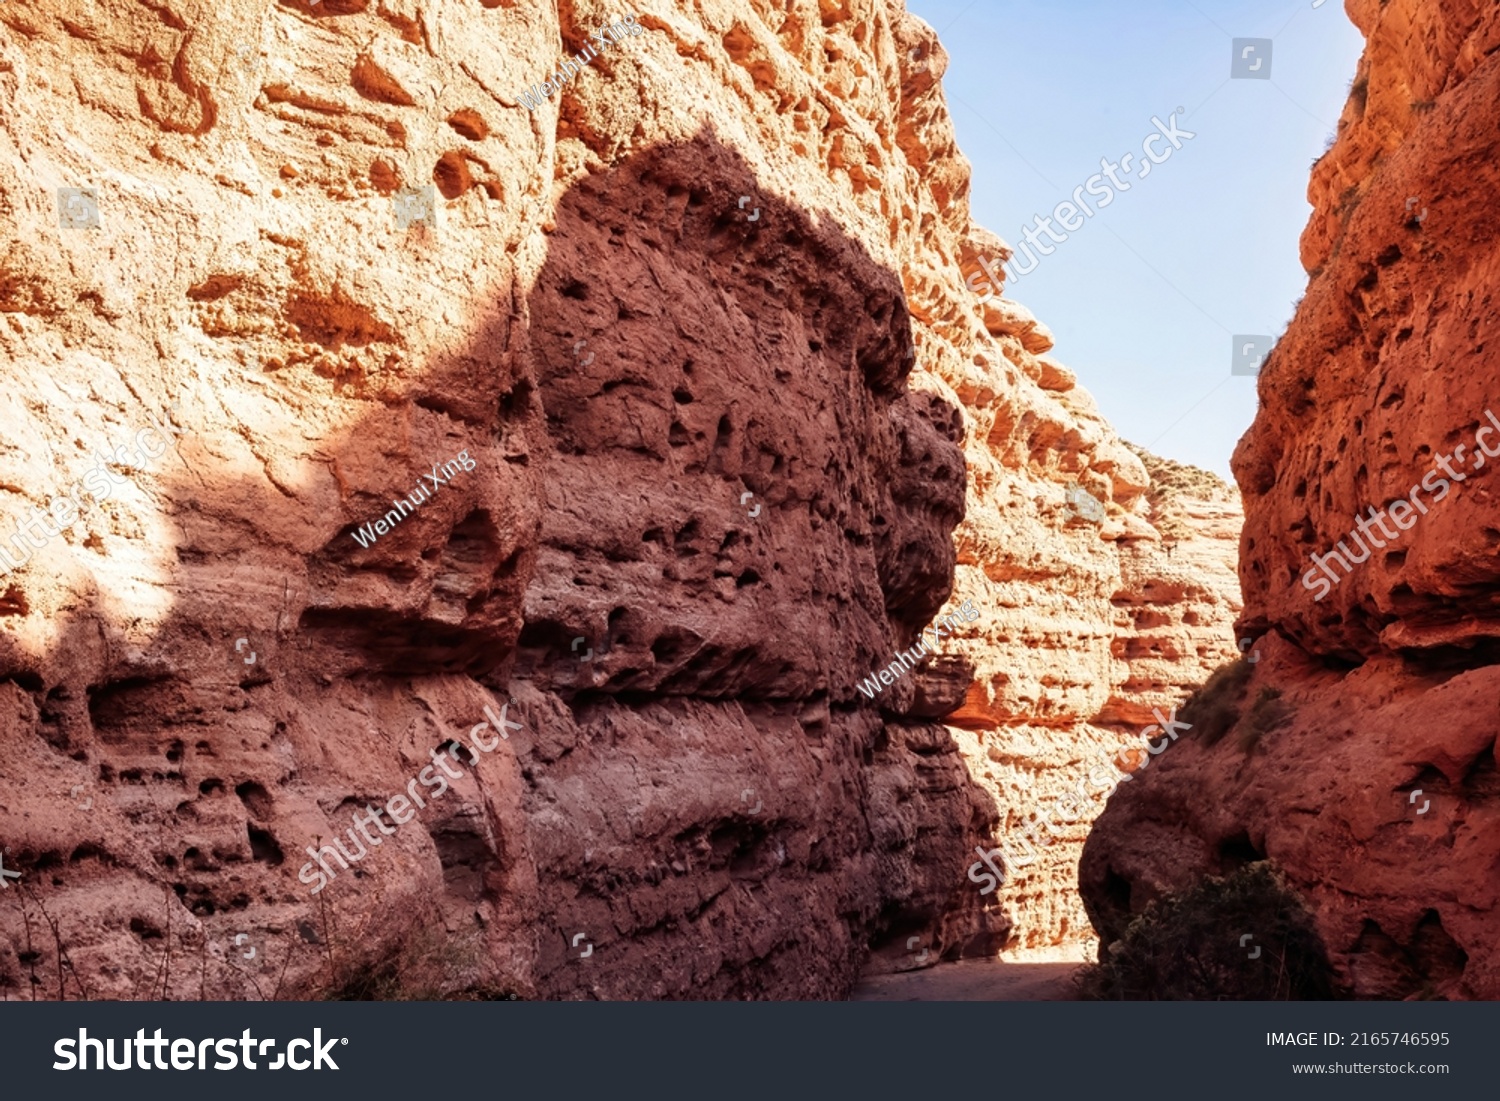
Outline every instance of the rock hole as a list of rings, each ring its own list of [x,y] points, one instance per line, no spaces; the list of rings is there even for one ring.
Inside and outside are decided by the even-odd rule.
[[[21,616],[30,615],[30,605],[23,590],[17,585],[12,584],[0,597],[0,617]],[[35,691],[41,689],[39,678],[32,677],[37,680],[36,687],[29,690]]]
[[[719,420],[716,429],[716,433],[715,446],[717,447],[723,444],[733,433],[732,423],[728,414],[723,414]]]
[[[136,917],[129,920],[129,930],[143,940],[163,939],[164,935],[161,929],[147,919]]]
[[[368,174],[372,186],[380,193],[384,195],[391,195],[401,187],[401,178],[397,169],[388,162],[382,159],[378,159],[371,163]]]
[[[530,382],[523,380],[518,382],[500,398],[499,410],[502,415],[508,418],[526,411],[530,405],[530,400],[533,389]]]
[[[149,724],[159,705],[159,689],[166,679],[161,677],[128,677],[106,684],[92,687],[88,689],[90,719],[104,741],[122,741],[133,726]]]
[[[1219,859],[1224,871],[1231,871],[1247,864],[1263,861],[1266,857],[1252,843],[1246,831],[1242,831],[1220,841],[1218,848]]]
[[[284,857],[282,850],[271,833],[251,825],[247,825],[248,836],[253,860],[277,866],[283,863]]]
[[[254,818],[261,821],[267,821],[271,818],[272,801],[266,789],[259,783],[252,781],[246,781],[236,785],[235,792]]]
[[[1446,984],[1461,977],[1466,967],[1468,955],[1446,931],[1437,910],[1428,909],[1414,932],[1410,950],[1419,974],[1431,982]]]
[[[399,106],[414,106],[416,101],[401,85],[394,76],[383,68],[368,54],[362,54],[357,58],[351,74],[351,84],[360,95],[373,101]]]
[[[472,141],[483,141],[489,134],[488,126],[484,119],[477,111],[470,108],[460,108],[448,117],[447,121],[450,127],[462,136]]]
[[[695,641],[692,636],[684,632],[673,630],[660,636],[652,643],[651,650],[654,659],[661,665],[669,665],[677,662]]]
[[[457,199],[473,185],[472,177],[465,159],[462,154],[449,151],[439,158],[433,170],[433,179],[439,191],[448,200]]]
[[[483,870],[494,863],[494,855],[483,838],[460,819],[450,819],[451,826],[432,831],[431,836],[439,857],[445,885],[449,893],[470,902],[479,902],[485,895]]]

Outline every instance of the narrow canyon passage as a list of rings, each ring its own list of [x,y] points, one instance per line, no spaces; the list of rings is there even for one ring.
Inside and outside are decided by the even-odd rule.
[[[955,140],[939,36],[897,2],[664,5],[627,17],[585,4],[231,3],[196,26],[171,5],[72,7],[40,0],[0,19],[0,164],[4,443],[1,447],[0,736],[0,999],[186,1000],[1370,998],[1500,998],[1495,907],[1500,526],[1483,469],[1495,366],[1500,9],[1463,0],[1348,0],[1368,44],[1333,144],[1311,171],[1306,296],[1259,370],[1260,414],[1234,455],[1236,485],[1123,439],[1055,350],[1056,336],[1001,276],[1013,246],[973,221],[971,169]],[[1398,527],[1352,562],[1356,519],[1379,508]],[[1204,963],[1186,986],[1152,954]]]

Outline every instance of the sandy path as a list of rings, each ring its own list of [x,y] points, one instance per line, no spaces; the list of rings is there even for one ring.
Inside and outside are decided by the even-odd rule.
[[[863,979],[850,996],[852,1001],[1053,1001],[1074,999],[1071,976],[1082,965],[1077,961],[1054,962],[1009,962],[997,960],[972,960]]]

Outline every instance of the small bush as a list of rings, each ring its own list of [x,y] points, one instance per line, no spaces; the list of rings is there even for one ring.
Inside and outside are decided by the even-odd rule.
[[[1215,745],[1238,723],[1253,666],[1242,657],[1216,670],[1205,683],[1181,708],[1181,721],[1191,724],[1194,736],[1202,739],[1205,745]]]
[[[475,980],[483,952],[477,934],[450,936],[438,926],[414,926],[398,944],[389,947],[381,956],[360,959],[344,970],[338,983],[321,994],[325,1001],[487,1001],[518,1000],[518,993]]]
[[[1261,861],[1246,865],[1227,877],[1206,877],[1185,892],[1158,900],[1131,921],[1122,938],[1108,947],[1105,962],[1081,968],[1077,981],[1081,998],[1092,1000],[1327,1000],[1337,996],[1332,968],[1310,914],[1297,894],[1268,862]]]
[[[1239,747],[1247,753],[1254,749],[1262,735],[1288,722],[1293,714],[1288,705],[1281,701],[1281,692],[1275,688],[1265,687],[1260,692],[1246,717],[1244,730],[1240,737]]]

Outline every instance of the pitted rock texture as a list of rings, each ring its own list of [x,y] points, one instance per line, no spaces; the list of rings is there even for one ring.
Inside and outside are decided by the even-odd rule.
[[[1159,540],[1137,539],[1121,545],[1122,588],[1111,599],[1117,611],[1116,655],[1128,668],[1128,677],[1119,684],[1097,722],[1121,733],[1139,735],[1199,687],[1217,667],[1236,656],[1237,641],[1226,631],[1242,610],[1237,573],[1239,539],[1242,522],[1239,492],[1208,471],[1167,460],[1131,446],[1150,476],[1148,519],[1161,535]]]
[[[1457,455],[1500,408],[1500,219],[1492,199],[1500,179],[1500,9],[1463,0],[1349,0],[1347,9],[1368,40],[1334,145],[1313,170],[1309,194],[1316,208],[1301,243],[1309,290],[1260,374],[1261,410],[1233,460],[1246,505],[1240,574],[1246,602],[1239,630],[1258,649],[1233,733],[1209,748],[1185,738],[1144,781],[1122,790],[1096,825],[1081,871],[1085,897],[1106,944],[1150,898],[1251,859],[1273,858],[1309,901],[1345,989],[1362,997],[1500,997],[1495,880],[1500,791],[1494,783],[1500,527],[1491,471]],[[1466,476],[1439,499],[1423,494],[1426,513],[1318,598],[1309,560],[1347,539],[1357,516],[1407,496],[1442,457]]]
[[[268,8],[230,2],[199,23],[171,4],[78,12],[41,1],[0,15],[4,224],[0,279],[6,436],[1,543],[30,508],[75,496],[83,515],[0,580],[0,846],[24,880],[0,905],[0,985],[9,997],[839,997],[860,973],[999,949],[1023,920],[1034,942],[1079,934],[1071,881],[1032,881],[1039,909],[978,895],[963,871],[1015,806],[983,761],[1032,740],[1013,767],[1039,773],[1081,739],[1120,740],[1095,720],[1131,677],[1119,647],[1122,546],[1154,539],[1145,471],[1047,350],[1052,337],[1019,303],[977,301],[964,266],[1005,246],[968,220],[968,177],[937,82],[945,59],[930,30],[892,4],[656,7],[532,112],[517,99],[620,16],[602,5],[284,3]],[[350,817],[402,793],[500,707],[522,725],[404,822],[354,831]],[[982,612],[933,661],[871,701],[855,685],[965,598]],[[312,853],[342,833],[364,855],[315,894]],[[172,447],[149,462],[115,446],[164,416]],[[56,191],[93,188],[100,225],[65,225]],[[395,202],[431,186],[435,217],[398,225]],[[1072,485],[1106,504],[1103,521],[1067,518]],[[84,487],[98,447],[115,479],[101,502]],[[353,534],[395,508],[398,518],[371,543]],[[430,488],[407,516],[392,501]]]
[[[1124,445],[1130,477],[1091,487],[1109,507],[1101,524],[1058,502],[1043,513],[1062,529],[1048,542],[1024,507],[999,508],[989,517],[994,528],[973,535],[995,556],[1037,549],[1017,563],[989,561],[973,573],[992,579],[1013,568],[994,603],[1006,613],[989,622],[973,657],[980,671],[967,706],[948,718],[966,728],[958,736],[973,776],[997,795],[1004,815],[996,836],[1016,861],[998,895],[1015,925],[1009,948],[1035,950],[1088,942],[1094,937],[1078,891],[1077,871],[1085,840],[1113,784],[1142,766],[1158,710],[1167,719],[1212,670],[1236,654],[1231,626],[1241,606],[1235,568],[1239,521],[1238,495],[1214,476]],[[1037,479],[1037,471],[1020,466],[1009,479]],[[972,506],[959,540],[977,527]],[[1069,549],[1076,557],[1053,562],[1047,553]],[[1063,470],[1086,456],[1059,456]]]

